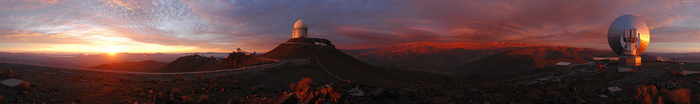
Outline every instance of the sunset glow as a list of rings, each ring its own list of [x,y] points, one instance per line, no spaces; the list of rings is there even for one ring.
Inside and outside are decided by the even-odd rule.
[[[192,52],[229,52],[239,48],[250,51],[266,52],[291,37],[292,24],[300,19],[310,26],[309,37],[331,39],[338,48],[360,48],[386,46],[423,41],[436,42],[467,42],[472,43],[513,42],[607,49],[607,42],[604,37],[612,18],[627,14],[637,15],[648,24],[651,36],[648,52],[697,52],[700,48],[676,47],[682,45],[698,46],[700,37],[700,6],[698,1],[688,0],[653,1],[574,1],[546,0],[537,2],[505,1],[432,1],[428,2],[419,0],[389,1],[380,0],[299,2],[295,1],[220,1],[206,0],[160,1],[140,0],[134,1],[112,0],[91,0],[87,1],[69,0],[52,1],[32,0],[0,1],[0,51],[7,52],[80,52],[103,53],[128,52],[169,52],[173,53]]]
[[[116,46],[110,46],[106,51],[111,54],[114,54],[120,51],[119,50]]]
[[[45,103],[57,104],[72,103],[104,104],[111,103],[140,104],[208,104],[345,103],[351,104],[364,103],[398,104],[429,103],[463,104],[474,103],[522,103],[529,104],[552,103],[589,103],[593,104],[654,102],[681,104],[700,104],[699,82],[700,70],[700,0],[0,0],[0,84],[0,104]]]

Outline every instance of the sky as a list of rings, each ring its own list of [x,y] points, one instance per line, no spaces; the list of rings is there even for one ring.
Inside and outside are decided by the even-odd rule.
[[[247,51],[267,52],[290,38],[294,22],[302,19],[309,29],[309,37],[329,39],[337,48],[348,49],[388,46],[398,44],[424,41],[437,42],[469,42],[474,43],[511,42],[606,49],[610,49],[607,43],[607,29],[615,18],[627,14],[635,15],[641,18],[650,29],[651,37],[649,46],[645,52],[700,52],[700,0],[510,0],[183,0],[179,1],[171,0],[0,0],[0,52],[92,52],[96,53],[119,52],[144,53],[230,52],[240,48]]]

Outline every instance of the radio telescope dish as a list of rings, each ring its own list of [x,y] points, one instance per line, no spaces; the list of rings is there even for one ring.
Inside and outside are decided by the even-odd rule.
[[[614,20],[610,26],[608,32],[608,42],[612,50],[617,54],[621,56],[628,56],[625,54],[626,50],[624,49],[635,49],[629,51],[633,56],[637,56],[642,54],[648,46],[649,42],[649,30],[646,24],[640,19],[636,16],[632,15],[623,15]],[[625,35],[631,30],[635,30],[637,35],[630,37],[635,37],[632,45],[634,45],[633,48],[629,48],[628,43],[625,41],[632,38],[627,38],[631,35]]]

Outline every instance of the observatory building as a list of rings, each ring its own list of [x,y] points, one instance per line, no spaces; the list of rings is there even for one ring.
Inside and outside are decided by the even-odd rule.
[[[304,24],[302,20],[299,20],[295,23],[292,34],[292,38],[307,38],[308,36],[307,32],[308,30],[307,26]]]
[[[333,47],[335,46],[331,44],[331,42],[326,39],[316,38],[312,38],[308,37],[308,28],[306,24],[304,24],[302,20],[298,20],[294,25],[294,27],[292,33],[292,38],[291,38],[286,42],[282,44],[288,44],[307,45],[318,46],[329,47]]]
[[[647,47],[649,43],[649,30],[646,24],[640,19],[636,16],[632,15],[623,15],[614,20],[610,27],[608,31],[608,42],[611,48],[614,52],[620,56],[618,62],[620,66],[641,66],[641,59],[640,55],[644,52]]]

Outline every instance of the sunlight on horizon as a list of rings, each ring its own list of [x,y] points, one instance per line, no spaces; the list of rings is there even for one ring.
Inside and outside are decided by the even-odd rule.
[[[388,2],[381,0],[362,2],[338,1],[323,1],[304,3],[289,1],[219,1],[199,0],[183,2],[179,1],[161,1],[139,0],[134,1],[70,0],[46,1],[38,0],[16,0],[6,1],[0,0],[0,52],[66,52],[76,53],[165,52],[177,53],[190,52],[230,52],[238,48],[250,51],[269,51],[289,37],[295,21],[304,19],[309,28],[309,37],[328,39],[339,49],[348,49],[378,47],[389,47],[394,45],[426,41],[442,43],[449,42],[491,43],[512,41],[531,44],[556,44],[584,48],[592,48],[609,49],[605,36],[611,21],[616,17],[627,14],[637,15],[647,23],[651,34],[650,43],[659,46],[649,46],[649,52],[700,52],[700,49],[690,47],[699,45],[700,20],[696,11],[700,9],[699,2],[682,1],[670,2],[610,1],[600,3],[591,3],[584,1],[565,1],[542,4],[535,2],[520,3],[508,2],[494,2],[455,3],[442,1],[426,3],[408,2]],[[548,6],[553,4],[572,4],[578,6],[566,6],[560,11],[551,11],[547,9],[535,9],[529,6]],[[321,9],[310,5],[345,5]],[[613,4],[626,4],[615,8],[602,8]],[[279,8],[269,8],[265,5],[283,6]],[[295,9],[285,9],[287,6],[300,6]],[[442,8],[446,6],[465,7],[463,8]],[[246,14],[265,14],[252,17]],[[586,7],[594,8],[597,10],[579,9]],[[622,9],[620,8],[649,8],[647,9]],[[330,14],[335,14],[330,17],[320,16]],[[117,49],[108,49],[111,45]],[[660,6],[649,6],[651,3]],[[500,12],[485,11],[492,10]]]
[[[162,53],[185,52],[215,52],[220,51],[213,49],[202,49],[196,46],[191,46],[177,45],[169,46],[157,44],[140,42],[128,38],[122,37],[113,36],[91,35],[81,36],[76,38],[83,40],[83,43],[61,44],[37,43],[15,43],[5,44],[8,46],[15,46],[13,47],[6,47],[6,49],[0,51],[17,52],[76,52],[99,53],[103,53],[114,54],[123,52],[138,53],[156,53],[160,52]],[[2,42],[0,45],[6,46]]]
[[[120,53],[168,53],[191,52],[217,52],[217,50],[213,50],[201,49],[199,47],[189,46],[167,46],[155,44],[142,43],[139,45],[109,45],[87,44],[34,44],[18,45],[21,46],[27,46],[25,47],[11,47],[14,49],[8,50],[0,50],[4,52],[28,52],[51,53],[55,52],[60,53],[74,53],[78,52],[93,53],[107,53],[111,54]]]
[[[119,49],[115,46],[108,46],[110,47],[105,50],[110,54],[113,55],[121,50]]]

